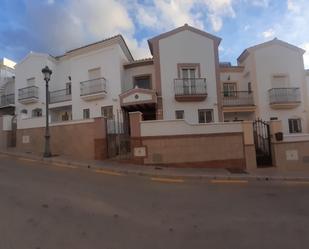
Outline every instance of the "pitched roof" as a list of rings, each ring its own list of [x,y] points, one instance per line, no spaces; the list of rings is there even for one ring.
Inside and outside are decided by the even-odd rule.
[[[98,45],[103,45],[108,44],[112,42],[118,42],[123,51],[127,57],[130,61],[133,61],[134,59],[123,37],[121,34],[119,34],[102,40],[97,42],[91,43],[68,51],[64,54],[56,57],[58,59],[65,56],[70,55],[78,51],[82,51]]]
[[[170,31],[163,33],[148,40],[148,44],[151,52],[153,55],[153,42],[159,40],[173,35],[183,31],[188,30],[190,31],[206,37],[213,40],[217,45],[219,45],[221,41],[221,38],[218,37],[204,31],[200,30],[188,25],[189,24],[186,24],[182,26]]]
[[[263,43],[252,46],[244,50],[241,54],[237,59],[238,62],[242,62],[249,54],[249,53],[258,49],[266,47],[272,45],[280,45],[288,48],[294,50],[301,52],[302,54],[306,52],[305,50],[296,46],[286,42],[278,39],[279,38],[274,38],[274,39]]]
[[[130,68],[135,67],[148,65],[152,65],[154,61],[153,62],[153,58],[143,58],[141,59],[135,60],[131,62],[124,64],[123,67],[127,69]]]

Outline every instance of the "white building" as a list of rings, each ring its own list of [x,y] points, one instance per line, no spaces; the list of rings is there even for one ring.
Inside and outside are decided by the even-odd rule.
[[[14,69],[16,63],[6,58],[2,58],[1,60],[0,58],[0,115],[10,114],[14,114],[14,94],[15,88],[14,81],[15,83],[14,76],[15,78]]]
[[[308,97],[306,83],[306,73],[303,62],[303,50],[277,39],[246,49],[238,59],[238,66],[232,66],[228,63],[219,63],[218,49],[221,39],[198,29],[186,25],[155,37],[149,40],[149,48],[154,58],[134,60],[124,40],[120,35],[70,51],[61,56],[55,57],[44,54],[31,53],[16,66],[16,85],[15,89],[16,113],[20,118],[18,122],[23,122],[23,118],[33,118],[44,115],[45,97],[45,85],[41,69],[47,65],[53,72],[50,83],[50,122],[82,119],[103,116],[110,118],[117,115],[117,110],[122,110],[124,114],[133,111],[141,111],[145,119],[184,119],[191,123],[250,120],[261,118],[266,121],[273,119],[282,119],[285,133],[308,132]]]

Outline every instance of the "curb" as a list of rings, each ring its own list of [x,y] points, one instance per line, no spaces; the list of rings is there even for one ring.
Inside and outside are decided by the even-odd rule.
[[[33,155],[17,154],[16,153],[0,151],[0,154],[20,159],[30,159],[34,161],[41,162],[48,165],[59,164],[70,166],[74,166],[80,169],[89,170],[107,170],[112,173],[119,173],[129,175],[141,176],[154,177],[167,177],[173,179],[178,179],[180,178],[188,180],[205,180],[209,179],[214,180],[244,180],[269,181],[309,181],[309,177],[298,177],[280,176],[258,175],[217,175],[213,174],[195,175],[184,175],[180,174],[178,175],[157,173],[126,169],[119,169],[108,167],[94,165],[90,163],[82,163],[73,161],[69,162],[65,160],[58,159],[52,158],[34,157]]]

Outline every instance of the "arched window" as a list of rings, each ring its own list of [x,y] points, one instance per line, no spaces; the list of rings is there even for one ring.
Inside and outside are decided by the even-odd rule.
[[[35,108],[37,109],[33,109],[32,112],[32,117],[41,117],[42,115],[42,109],[40,108]]]

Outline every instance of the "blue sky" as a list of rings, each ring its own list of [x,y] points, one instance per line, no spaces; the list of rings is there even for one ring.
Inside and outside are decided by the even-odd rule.
[[[309,22],[309,6],[306,0],[86,0],[0,0],[1,4],[0,15],[0,57],[6,57],[19,61],[30,51],[49,53],[53,55],[59,55],[70,49],[106,38],[119,33],[123,34],[135,58],[150,56],[146,40],[156,35],[187,23],[222,38],[219,52],[221,61],[230,61],[235,64],[237,58],[245,48],[277,37],[288,42],[301,47],[309,51],[309,30],[307,26]],[[309,68],[309,53],[304,56],[306,68]]]

